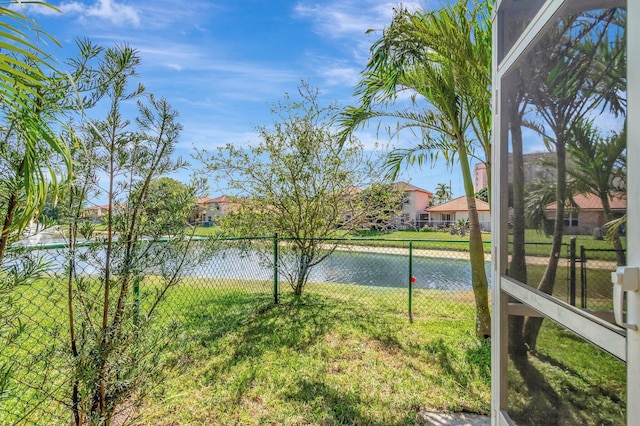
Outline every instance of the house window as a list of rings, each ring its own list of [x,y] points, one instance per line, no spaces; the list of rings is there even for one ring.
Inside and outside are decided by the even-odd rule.
[[[403,194],[403,204],[408,204],[410,203],[410,199],[409,194]]]
[[[578,225],[578,213],[576,212],[569,212],[565,217],[564,221],[564,225],[570,227],[577,227]]]

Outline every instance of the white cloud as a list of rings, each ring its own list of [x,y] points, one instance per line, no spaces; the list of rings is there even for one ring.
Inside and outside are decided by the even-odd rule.
[[[46,5],[42,4],[18,3],[13,3],[13,2],[8,5],[10,9],[19,11],[28,15],[30,14],[43,15],[59,15],[60,11],[53,7],[49,4]]]
[[[187,34],[194,32],[203,33],[208,31],[208,20],[218,15],[224,7],[208,0],[187,0],[155,1],[145,1],[137,0],[136,6],[140,16],[143,18],[145,30],[169,30],[173,32],[182,31]]]
[[[338,65],[325,67],[319,70],[320,75],[325,79],[325,84],[329,86],[344,86],[353,87],[360,81],[360,70],[354,67],[344,66]]]
[[[89,6],[79,2],[64,2],[57,7],[64,13],[79,15],[81,19],[96,18],[107,21],[115,25],[122,26],[130,24],[136,26],[140,25],[140,17],[138,11],[133,7],[119,3],[114,0],[98,0],[97,2]]]
[[[358,0],[342,0],[310,4],[304,0],[297,4],[294,10],[299,17],[310,19],[314,24],[316,32],[332,38],[350,38],[354,35],[361,35],[370,29],[381,30],[390,23],[394,8],[399,6],[400,2],[381,2],[377,0],[362,1]],[[402,6],[412,10],[419,7],[421,3],[413,2],[403,2]]]
[[[220,123],[208,123],[183,121],[184,129],[180,138],[180,143],[179,147],[189,152],[191,148],[197,148],[212,151],[219,147],[222,147],[230,143],[240,146],[246,146],[255,145],[260,142],[260,138],[257,132],[253,130],[247,130],[246,128],[221,126]]]
[[[163,67],[178,71],[190,72],[189,80],[184,80],[180,83],[187,85],[201,85],[225,87],[226,90],[253,93],[271,92],[273,86],[298,80],[297,73],[284,64],[255,63],[247,61],[231,60],[223,56],[211,55],[211,45],[199,45],[150,39],[136,41],[136,47],[143,58],[143,66],[153,68]]]
[[[324,39],[333,41],[336,47],[333,56],[340,50],[344,56],[342,62],[326,65],[326,58],[319,56],[315,58],[316,67],[329,86],[336,86],[340,85],[353,86],[360,80],[359,72],[365,65],[370,55],[370,47],[380,36],[379,32],[390,24],[395,9],[400,6],[400,2],[395,2],[375,0],[332,0],[324,2],[312,2],[312,0],[299,0],[294,9],[294,16],[298,19],[310,22],[313,31]],[[403,2],[401,6],[413,10],[417,9],[421,3],[413,2]],[[313,52],[308,54],[313,57]],[[367,32],[374,29],[372,33]]]

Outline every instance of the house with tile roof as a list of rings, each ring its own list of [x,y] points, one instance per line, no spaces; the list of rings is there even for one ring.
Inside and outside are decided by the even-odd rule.
[[[215,223],[217,219],[227,214],[230,208],[233,204],[230,198],[226,195],[222,195],[215,198],[210,198],[206,197],[197,199],[196,204],[198,213],[195,221],[202,225],[211,225]]]
[[[446,202],[426,208],[425,211],[428,215],[428,226],[436,228],[447,228],[456,223],[461,219],[465,220],[469,218],[469,212],[467,204],[466,196],[462,196]],[[481,231],[490,231],[491,227],[490,208],[489,203],[476,198],[476,205]]]
[[[571,234],[586,235],[593,234],[596,228],[602,228],[606,222],[604,215],[602,200],[595,194],[588,193],[584,194],[579,194],[573,197],[573,202],[567,201],[564,221],[566,234]],[[627,205],[626,195],[609,197],[609,204],[615,219],[621,217],[626,213]],[[545,215],[548,219],[553,220],[557,209],[557,202],[549,203],[545,208]]]
[[[395,226],[399,229],[419,229],[425,225],[427,219],[425,213],[425,208],[428,207],[434,196],[431,192],[405,182],[396,182],[392,185],[397,189],[403,192],[403,198],[402,213],[395,220]]]
[[[98,205],[94,206],[86,207],[83,212],[82,218],[87,219],[94,222],[100,222],[104,220],[109,211],[109,205]]]

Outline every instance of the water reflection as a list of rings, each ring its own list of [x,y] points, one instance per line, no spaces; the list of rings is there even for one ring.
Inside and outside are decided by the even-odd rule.
[[[409,281],[409,256],[405,255],[359,252],[344,252],[336,251],[313,269],[308,282],[340,283],[382,287],[407,288]],[[238,249],[224,249],[197,265],[187,268],[183,273],[184,277],[223,279],[238,279],[269,280],[273,278],[273,268],[269,261],[270,254],[266,255],[255,251],[246,251]],[[468,260],[414,256],[412,261],[413,275],[416,279],[412,286],[417,289],[471,290],[471,272]],[[100,273],[103,256],[100,252],[91,256],[86,256],[88,248],[81,248],[76,259],[76,268],[84,274],[94,275]],[[53,273],[64,272],[64,253],[59,250],[39,250],[49,262],[49,268]],[[486,271],[490,274],[490,263],[486,262]]]

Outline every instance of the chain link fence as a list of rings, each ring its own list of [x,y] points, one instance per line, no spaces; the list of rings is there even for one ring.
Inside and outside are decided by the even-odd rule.
[[[588,248],[583,245],[578,246],[575,239],[571,239],[569,243],[563,243],[558,254],[559,260],[556,276],[556,284],[553,291],[553,296],[573,306],[588,310],[604,319],[613,321],[612,310],[612,293],[611,272],[615,271],[617,266],[616,257],[616,250],[601,248]],[[529,285],[537,286],[540,281],[549,261],[549,253],[552,247],[550,243],[532,242],[525,243],[527,271],[527,278]]]
[[[611,280],[611,272],[615,271],[617,267],[616,256],[616,250],[610,249],[588,249],[581,245],[578,256],[575,261],[579,264],[579,271],[577,287],[580,287],[576,292],[579,298],[578,306],[584,309],[599,311],[613,311],[613,286]],[[613,321],[611,316],[610,320]]]
[[[297,299],[287,278],[296,267],[292,241],[269,238],[205,240],[192,243],[190,255],[193,261],[185,263],[175,284],[165,287],[168,277],[163,265],[179,261],[169,256],[157,267],[144,271],[144,279],[132,283],[134,290],[126,302],[136,322],[145,321],[153,312],[152,336],[140,350],[163,352],[169,350],[176,333],[184,333],[197,342],[198,333],[216,333],[211,316],[224,310],[221,322],[230,315],[249,316],[276,303],[292,303],[296,300],[318,305],[318,309],[327,304],[350,304],[353,312],[368,311],[375,315],[400,315],[411,321],[427,321],[433,316],[448,317],[455,321],[468,321],[472,331],[475,312],[467,241],[414,241],[363,239],[325,241],[320,249],[324,259],[312,268],[301,297]],[[78,355],[74,357],[70,328],[70,306],[73,310],[75,333],[78,340],[90,335],[92,324],[100,323],[94,311],[103,303],[104,289],[99,283],[105,273],[103,248],[88,244],[71,252],[63,244],[18,250],[23,263],[15,261],[15,268],[29,264],[40,264],[45,273],[28,285],[19,286],[3,296],[1,336],[7,343],[0,348],[0,425],[27,424],[70,424],[72,420],[72,377],[79,375]],[[147,256],[163,257],[161,248],[145,252]],[[198,326],[205,320],[209,326],[205,331]],[[76,306],[69,305],[70,296]],[[162,352],[155,359],[160,363]]]

